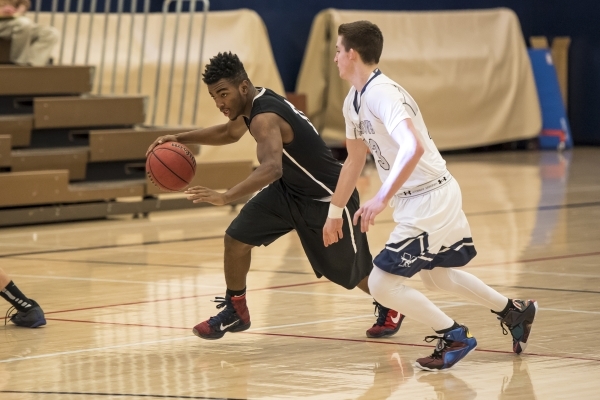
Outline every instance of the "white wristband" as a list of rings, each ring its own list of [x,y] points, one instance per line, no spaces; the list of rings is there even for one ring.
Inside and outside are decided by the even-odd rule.
[[[328,218],[337,219],[343,218],[342,217],[344,208],[342,208],[338,207],[331,203],[330,204],[328,214]]]

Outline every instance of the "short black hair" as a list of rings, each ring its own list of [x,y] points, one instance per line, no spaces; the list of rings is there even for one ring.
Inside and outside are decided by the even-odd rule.
[[[358,53],[365,64],[378,64],[379,62],[383,47],[383,36],[381,31],[378,26],[368,21],[357,21],[352,23],[341,24],[338,28],[338,35],[342,37],[342,43],[346,51],[353,49]]]
[[[222,79],[226,79],[235,85],[239,84],[244,80],[249,80],[243,65],[237,55],[228,52],[226,53],[219,53],[215,56],[211,58],[209,64],[206,65],[203,75],[203,80],[206,85],[213,84]]]

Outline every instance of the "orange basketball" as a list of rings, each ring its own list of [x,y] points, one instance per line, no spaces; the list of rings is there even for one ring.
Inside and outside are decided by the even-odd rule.
[[[147,158],[146,165],[146,171],[147,175],[154,185],[165,191],[179,191],[185,188],[192,180],[195,174],[196,166],[196,161],[194,156],[190,150],[183,144],[176,142],[166,142],[155,147]]]

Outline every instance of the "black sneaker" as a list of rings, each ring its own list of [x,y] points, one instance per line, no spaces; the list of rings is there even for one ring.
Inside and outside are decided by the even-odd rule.
[[[504,335],[508,335],[507,327],[511,334],[513,339],[513,352],[519,354],[526,349],[533,322],[539,306],[535,300],[525,300],[513,299],[513,306],[509,308],[509,310],[504,317],[498,316]]]
[[[39,305],[34,300],[30,299],[32,303],[32,307],[29,308],[25,311],[18,311],[10,316],[10,321],[14,324],[21,327],[36,328],[45,325],[46,323],[45,317],[43,311]],[[16,308],[12,307],[7,311],[7,315],[11,313]]]
[[[228,294],[225,298],[221,297],[216,297],[214,301],[219,303],[216,307],[217,309],[224,308],[218,315],[211,317],[207,320],[200,323],[193,328],[193,333],[200,338],[212,340],[222,338],[226,332],[237,332],[247,330],[251,326],[249,311],[246,305],[245,295],[230,297]]]

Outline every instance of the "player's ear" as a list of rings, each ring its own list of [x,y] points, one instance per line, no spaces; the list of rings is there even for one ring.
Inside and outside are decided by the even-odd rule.
[[[247,80],[243,80],[239,87],[240,91],[243,95],[246,95],[249,91],[249,83]]]

